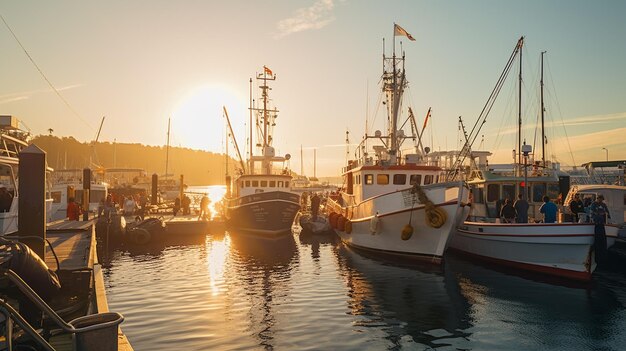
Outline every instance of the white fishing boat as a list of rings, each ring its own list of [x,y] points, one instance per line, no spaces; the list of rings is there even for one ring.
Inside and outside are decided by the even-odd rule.
[[[486,166],[487,162],[480,162],[478,167],[471,170],[468,176],[468,183],[472,190],[472,210],[468,219],[458,229],[451,243],[451,249],[502,265],[548,274],[559,277],[580,280],[589,280],[596,267],[594,252],[594,241],[595,225],[590,223],[573,223],[569,222],[543,223],[539,211],[543,196],[548,196],[553,201],[558,201],[568,194],[570,182],[569,176],[549,164],[545,159],[545,152],[542,147],[541,161],[531,162],[533,168],[529,175],[528,158],[533,157],[531,145],[521,144],[521,123],[519,123],[518,153],[513,154],[519,159],[509,170],[496,171],[494,166]],[[528,216],[521,219],[520,223],[501,223],[500,207],[507,198],[512,203],[517,199],[519,194],[529,203]],[[613,245],[619,228],[615,225],[607,224],[605,228],[608,246]],[[518,42],[501,77],[506,78],[509,69],[516,55],[522,51],[523,36]],[[541,116],[542,124],[542,140],[545,140],[543,129],[543,93],[542,96]],[[470,136],[464,148],[469,153],[471,149]]]
[[[395,57],[395,38],[393,57],[383,56],[384,71],[382,77],[382,91],[388,123],[386,135],[377,130],[373,135],[366,134],[356,151],[360,153],[343,168],[344,185],[337,196],[331,195],[327,205],[332,212],[329,216],[331,224],[343,241],[353,247],[401,257],[426,261],[439,264],[447,247],[451,233],[465,216],[467,212],[463,205],[468,201],[468,190],[462,181],[439,183],[442,168],[427,165],[423,156],[430,150],[422,147],[421,139],[411,108],[404,124],[400,119],[403,93],[408,86],[404,64],[405,56]],[[403,149],[403,143],[411,138],[417,144],[410,147],[407,151]],[[409,35],[401,28],[394,24],[394,35]],[[372,146],[374,154],[370,156],[367,143],[373,140],[377,144]],[[410,122],[412,134],[405,133],[402,126]]]
[[[77,203],[83,204],[84,190],[82,178],[83,173],[83,169],[67,169],[65,170],[55,170],[51,175],[51,185],[49,189],[50,195],[52,199],[52,203],[47,213],[48,221],[55,221],[67,218],[67,206],[69,198],[73,197]],[[91,214],[97,213],[99,207],[105,200],[108,194],[108,183],[98,180],[96,173],[92,171],[89,194],[89,203],[88,207]]]
[[[225,215],[229,230],[254,233],[267,237],[271,237],[290,232],[293,221],[300,208],[300,196],[291,190],[292,177],[290,171],[284,167],[284,162],[290,159],[290,155],[277,156],[273,145],[273,128],[276,124],[276,119],[278,110],[270,106],[269,89],[268,83],[274,81],[276,77],[269,68],[265,67],[263,73],[257,74],[256,78],[260,83],[261,98],[257,100],[260,106],[256,107],[252,106],[252,97],[250,103],[250,157],[246,165],[241,157],[238,147],[235,142],[241,166],[240,172],[232,181],[232,187],[227,176],[228,189],[225,198]],[[257,137],[258,146],[262,154],[255,156],[253,151],[252,134],[252,121],[253,111],[257,114],[257,124],[260,133]],[[230,130],[233,135],[228,116],[224,108]],[[282,164],[280,168],[273,168],[274,163]],[[260,164],[260,168],[256,169],[256,164]],[[252,79],[250,90],[252,95]]]

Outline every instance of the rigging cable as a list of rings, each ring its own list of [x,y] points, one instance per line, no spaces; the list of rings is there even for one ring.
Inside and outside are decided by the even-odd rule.
[[[559,112],[559,116],[561,120],[561,124],[563,128],[569,151],[573,164],[574,168],[577,165],[574,158],[574,154],[572,150],[571,146],[563,118],[558,98],[556,94],[556,90],[554,90],[554,96],[556,103],[557,108]],[[547,62],[548,68],[548,74],[550,78],[550,82],[552,87],[555,87],[552,76],[550,67],[549,66],[549,62]]]
[[[0,13],[0,18],[3,22],[6,27],[12,35],[23,51],[40,74],[50,87],[55,93],[62,101],[72,112],[76,116],[91,129],[94,129],[69,103],[60,93],[47,77],[36,63],[32,57],[22,44],[7,22],[4,17]]]

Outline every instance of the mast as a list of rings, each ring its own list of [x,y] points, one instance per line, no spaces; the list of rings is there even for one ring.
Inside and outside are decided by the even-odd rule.
[[[314,147],[314,175],[313,175],[315,179],[317,178],[316,175],[316,150]]]
[[[300,174],[303,175],[304,175],[303,170],[303,150],[302,145],[301,143],[300,158],[301,163],[300,172],[301,170]]]
[[[541,51],[541,77],[540,81],[541,101],[541,120],[542,142],[542,165],[545,169],[546,164],[545,157],[545,141],[544,118],[545,109],[544,104],[544,83],[543,79],[544,69],[544,55],[547,51]]]
[[[165,183],[167,184],[168,175],[169,157],[169,153],[170,135],[171,117],[168,119],[167,142],[166,147],[166,155],[165,174],[165,178],[166,182]]]
[[[249,148],[250,146],[249,155],[249,167],[248,169],[250,174],[254,174],[254,164],[252,159],[253,155],[253,103],[252,92],[253,86],[252,79],[251,77],[249,81],[250,89],[250,99],[249,103],[250,109],[249,107],[250,114],[249,119],[250,117],[249,126],[249,134],[250,132],[249,139]]]
[[[519,65],[519,88],[518,95],[519,93],[518,100],[518,146],[517,150],[518,154],[518,171],[519,169],[519,165],[523,164],[522,163],[521,140],[522,118],[522,59],[522,53],[523,37],[520,41],[519,56],[520,56]]]

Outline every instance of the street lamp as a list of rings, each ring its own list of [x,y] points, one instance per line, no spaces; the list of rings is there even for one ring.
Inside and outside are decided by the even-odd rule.
[[[608,154],[608,149],[603,147],[602,149],[605,150],[606,154],[606,160],[608,163],[609,159]]]

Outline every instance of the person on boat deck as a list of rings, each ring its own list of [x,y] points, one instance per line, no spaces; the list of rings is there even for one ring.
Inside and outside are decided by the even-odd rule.
[[[544,202],[541,206],[539,210],[540,213],[544,214],[544,223],[556,223],[557,208],[556,204],[550,201],[550,198],[547,196],[543,196],[543,200]]]
[[[569,207],[573,217],[573,221],[575,222],[579,222],[579,214],[585,212],[584,205],[581,199],[580,198],[579,194],[575,194],[573,200],[569,203]]]
[[[506,198],[504,205],[501,210],[500,213],[500,217],[503,218],[504,222],[507,223],[514,223],[517,213],[511,202],[509,198]]]
[[[197,219],[207,220],[210,218],[209,203],[210,201],[206,194],[204,194],[201,199],[200,202],[200,211],[199,218]]]
[[[185,194],[184,196],[183,194],[182,203],[183,215],[189,215],[190,213],[190,209],[191,201],[189,197]]]
[[[599,194],[596,199],[597,200],[590,205],[590,210],[592,219],[594,224],[600,224],[604,225],[607,221],[607,218],[611,218],[608,208],[608,206],[603,202],[605,197],[601,194]]]
[[[523,194],[521,192],[519,195],[518,193],[518,198],[515,202],[513,206],[516,212],[517,212],[516,221],[518,223],[528,223],[528,215],[529,203],[523,198]]]
[[[114,203],[112,194],[108,194],[104,205],[104,211],[103,213],[105,217],[109,217],[111,214],[115,214],[116,213],[115,206],[115,201]]]
[[[133,215],[135,211],[137,206],[135,200],[131,197],[133,196],[128,196],[123,205],[124,209],[124,214],[127,215]]]
[[[316,193],[315,192],[311,198],[311,209],[312,219],[315,220],[316,220],[319,212],[320,202],[321,201],[320,196]]]
[[[175,217],[180,210],[181,206],[181,202],[180,197],[176,197],[174,201],[173,212],[173,214]]]
[[[0,212],[9,212],[11,208],[12,201],[13,199],[11,194],[9,193],[4,185],[0,185]]]
[[[80,216],[81,212],[80,206],[75,202],[75,198],[71,196],[68,200],[67,211],[67,216],[69,220],[73,220],[76,221],[80,220]]]

